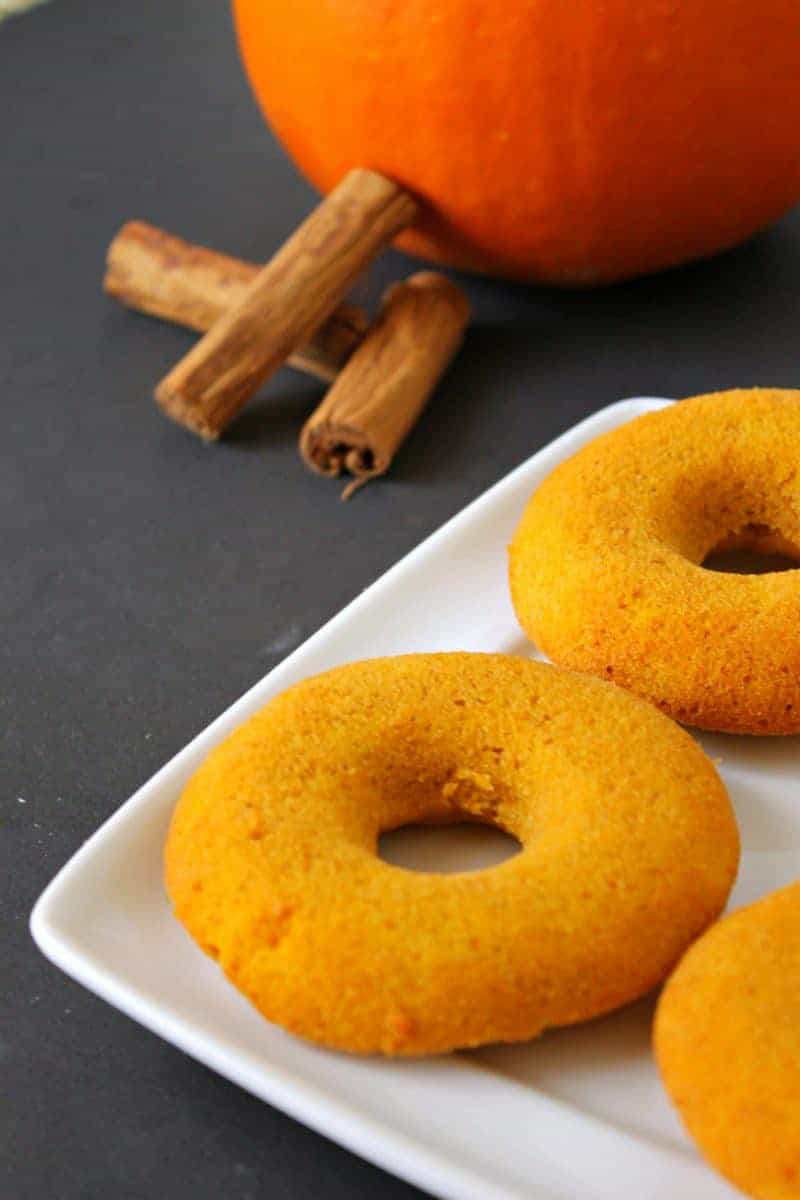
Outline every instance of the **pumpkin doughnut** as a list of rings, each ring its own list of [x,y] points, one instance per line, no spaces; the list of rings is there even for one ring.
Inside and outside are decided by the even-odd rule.
[[[663,1081],[687,1128],[711,1164],[744,1192],[761,1200],[800,1200],[800,883],[792,884],[737,912],[717,924],[690,949],[665,987],[657,1010],[654,1035],[655,1050]]]
[[[517,617],[527,634],[551,659],[565,666],[603,676],[649,700],[677,720],[707,729],[751,734],[787,734],[800,731],[800,570],[741,576],[707,569],[701,565],[712,550],[743,547],[800,558],[800,391],[752,389],[701,396],[640,417],[589,444],[549,475],[530,500],[510,546],[510,586]]]
[[[410,1055],[533,1037],[546,1027],[577,1022],[622,1005],[652,988],[723,907],[738,865],[738,834],[726,792],[711,763],[688,735],[650,706],[607,684],[524,659],[495,655],[450,653],[380,659],[344,666],[296,685],[275,699],[216,749],[189,783],[175,811],[166,849],[166,882],[178,919],[265,1017],[306,1038],[350,1051]],[[493,823],[518,837],[523,851],[491,869],[450,875],[416,873],[385,863],[375,853],[380,832],[408,824],[467,818]]]

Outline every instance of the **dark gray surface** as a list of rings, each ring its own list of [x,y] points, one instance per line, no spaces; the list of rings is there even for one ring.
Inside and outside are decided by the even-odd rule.
[[[471,280],[476,320],[463,353],[388,478],[341,506],[336,485],[305,474],[294,451],[298,426],[321,392],[315,384],[286,370],[222,445],[210,449],[160,418],[148,398],[153,383],[191,342],[190,335],[117,309],[98,290],[105,245],[123,220],[139,215],[195,240],[255,258],[268,256],[308,208],[313,197],[262,126],[238,68],[226,6],[213,0],[59,0],[0,26],[0,381],[3,403],[0,612],[2,623],[2,860],[5,1010],[2,1023],[5,1165],[0,1194],[22,1200],[106,1200],[110,1198],[409,1197],[415,1193],[208,1072],[68,981],[37,953],[26,923],[34,898],[81,842],[147,777],[241,692],[418,541],[552,436],[599,406],[631,393],[682,395],[729,386],[797,384],[800,317],[800,220],[795,216],[740,251],[710,263],[600,293],[567,295]],[[369,299],[410,264],[389,255],[362,290]]]

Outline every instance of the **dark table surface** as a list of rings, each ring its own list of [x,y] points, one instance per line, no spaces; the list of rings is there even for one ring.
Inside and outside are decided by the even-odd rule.
[[[66,979],[35,950],[26,925],[32,904],[49,879],[94,829],[215,715],[417,542],[537,448],[581,417],[627,394],[683,395],[745,384],[796,386],[800,372],[800,218],[797,213],[749,245],[711,262],[597,293],[565,294],[468,279],[476,316],[464,349],[388,477],[342,506],[336,484],[308,475],[298,462],[295,436],[322,389],[304,376],[284,370],[220,446],[210,449],[160,417],[149,399],[153,383],[191,343],[190,334],[118,309],[98,289],[105,247],[122,221],[138,215],[195,240],[255,259],[268,257],[314,200],[258,117],[237,62],[227,6],[217,0],[56,0],[0,26],[0,379],[2,387],[2,574],[0,578],[2,746],[3,1022],[4,1163],[0,1194],[20,1200],[125,1200],[129,1198],[408,1197],[419,1193],[317,1136],[195,1063]],[[410,266],[400,255],[387,255],[360,290],[367,302]]]

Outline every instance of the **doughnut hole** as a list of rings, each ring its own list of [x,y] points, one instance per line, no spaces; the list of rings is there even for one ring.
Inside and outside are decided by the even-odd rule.
[[[737,533],[722,538],[707,554],[700,565],[705,569],[731,574],[767,574],[800,568],[800,545],[765,525],[750,525]]]
[[[687,562],[674,564],[672,596],[684,597],[669,635],[675,645],[692,622],[694,645],[704,647],[692,666],[697,677],[691,702],[680,703],[680,687],[654,687],[651,697],[662,709],[680,721],[715,728],[756,733],[795,732],[793,681],[797,674],[792,661],[791,641],[770,634],[769,623],[787,620],[796,603],[796,577],[792,575],[800,564],[800,510],[787,492],[785,478],[777,477],[756,454],[750,463],[734,452],[728,461],[673,481],[672,500],[679,499],[661,535],[668,548]],[[697,699],[705,675],[725,702],[709,717],[703,713],[713,706]],[[657,500],[661,514],[669,510],[663,491]],[[690,676],[688,644],[682,672],[685,679]],[[715,641],[721,648],[717,662],[709,651]],[[684,616],[693,604],[697,608],[691,618]],[[730,710],[723,719],[718,714],[726,707]]]
[[[399,824],[394,822],[380,833],[377,846],[378,856],[389,865],[423,873],[454,874],[478,871],[502,864],[522,851],[523,843],[499,818],[501,802],[508,815],[509,788],[494,771],[476,770],[465,766],[447,769],[436,785],[434,799],[417,819]]]
[[[705,566],[707,559],[739,552],[752,556],[779,556],[796,566],[800,558],[800,510],[793,495],[795,482],[776,473],[767,455],[745,444],[729,448],[728,455],[699,467],[682,467],[673,463],[660,482],[653,487],[644,508],[651,531],[693,564]]]
[[[501,864],[522,851],[521,842],[497,826],[475,821],[457,820],[447,825],[420,824],[403,826],[380,835],[378,850],[379,857],[389,864],[406,870],[427,873],[452,874],[484,870]]]

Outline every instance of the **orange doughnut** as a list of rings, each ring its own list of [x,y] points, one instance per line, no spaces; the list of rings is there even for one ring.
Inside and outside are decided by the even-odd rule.
[[[554,471],[531,498],[510,546],[510,586],[518,620],[531,639],[556,663],[605,677],[649,700],[679,721],[709,729],[755,734],[786,734],[800,731],[800,570],[742,576],[705,569],[701,564],[715,547],[747,546],[800,558],[800,391],[752,389],[697,397],[639,418],[595,440]]]
[[[759,1200],[800,1200],[800,883],[794,883],[737,912],[715,925],[689,950],[664,989],[656,1014],[654,1045],[664,1083],[688,1130],[710,1162],[740,1189]]]
[[[305,681],[277,697],[215,750],[189,783],[175,811],[166,849],[166,882],[178,919],[265,1017],[304,1037],[350,1051],[411,1055],[534,1037],[547,1027],[581,1021],[633,1000],[663,979],[689,943],[717,916],[725,903],[738,863],[738,835],[727,794],[712,765],[689,735],[650,706],[607,683],[520,658],[454,652],[358,662]],[[494,868],[452,875],[414,873],[381,861],[376,852],[380,833],[410,823],[466,818],[494,823],[520,839],[522,852]]]

